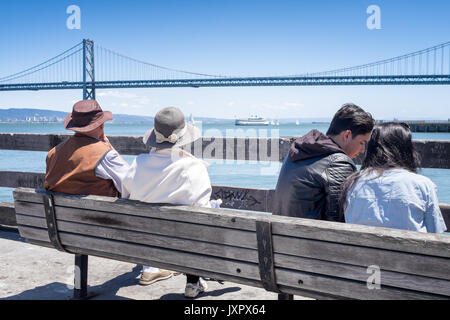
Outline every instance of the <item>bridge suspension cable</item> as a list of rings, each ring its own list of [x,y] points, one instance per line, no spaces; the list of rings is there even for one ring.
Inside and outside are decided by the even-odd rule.
[[[225,78],[226,76],[192,72],[167,67],[139,60],[122,54],[96,44],[96,80],[101,81],[128,80],[156,80],[179,79],[206,78]]]
[[[43,83],[66,82],[79,82],[82,78],[82,70],[81,66],[82,62],[82,53],[83,47],[81,42],[60,54],[37,65],[17,73],[2,77],[0,77],[0,84],[13,83]]]
[[[395,75],[400,76],[405,75],[450,75],[450,41],[418,51],[388,59],[386,59],[371,63],[350,67],[321,72],[298,75],[293,76],[310,76],[314,77],[331,76],[382,76]]]

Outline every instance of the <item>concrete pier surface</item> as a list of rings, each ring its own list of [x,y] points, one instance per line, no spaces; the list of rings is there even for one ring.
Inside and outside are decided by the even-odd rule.
[[[74,255],[65,253],[52,249],[29,244],[18,234],[17,229],[0,226],[0,300],[70,300],[73,294]],[[157,282],[148,286],[140,286],[138,283],[141,267],[134,264],[90,256],[88,278],[90,292],[98,294],[92,300],[192,300],[183,297],[186,280],[185,275],[179,275],[166,280]],[[277,300],[277,294],[262,289],[224,281],[223,285],[215,281],[208,281],[208,290],[198,296],[195,300]],[[296,300],[309,299],[303,297],[295,296]]]

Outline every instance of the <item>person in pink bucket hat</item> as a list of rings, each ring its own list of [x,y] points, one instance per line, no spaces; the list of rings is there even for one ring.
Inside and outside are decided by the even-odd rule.
[[[108,111],[103,111],[96,100],[82,100],[74,104],[72,112],[68,114],[65,120],[64,127],[75,132],[75,134],[49,151],[46,161],[45,189],[52,191],[70,194],[86,194],[119,197],[122,191],[121,182],[129,166],[112,146],[104,133],[104,123],[113,119],[112,113]]]

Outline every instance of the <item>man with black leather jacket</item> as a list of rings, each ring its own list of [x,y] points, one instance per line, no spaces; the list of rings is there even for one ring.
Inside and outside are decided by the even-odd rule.
[[[276,215],[344,222],[344,217],[339,215],[339,199],[342,186],[347,177],[357,170],[353,159],[365,151],[365,147],[375,123],[371,115],[359,107],[353,104],[345,104],[334,116],[326,135],[317,130],[313,130],[293,142],[282,166],[276,188],[272,212]]]

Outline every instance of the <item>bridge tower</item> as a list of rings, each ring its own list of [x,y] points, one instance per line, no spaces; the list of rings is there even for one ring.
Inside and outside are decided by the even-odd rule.
[[[95,73],[94,52],[94,42],[90,40],[84,39],[83,42],[83,100],[95,100]]]

